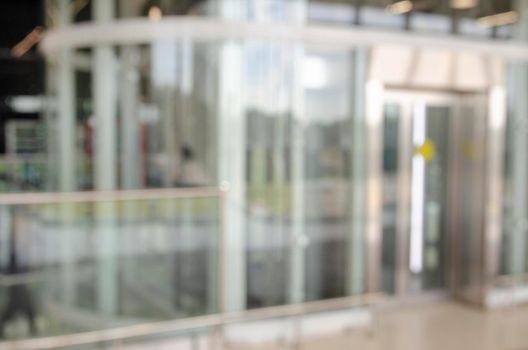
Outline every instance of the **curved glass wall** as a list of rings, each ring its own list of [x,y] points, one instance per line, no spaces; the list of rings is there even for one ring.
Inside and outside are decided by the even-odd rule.
[[[129,45],[112,48],[117,70],[112,71],[118,83],[110,101],[119,127],[112,133],[117,141],[111,151],[117,155],[111,169],[95,170],[97,119],[94,114],[93,49],[78,49],[73,52],[75,89],[73,98],[76,120],[73,139],[76,165],[62,169],[75,179],[74,189],[97,190],[96,172],[110,171],[115,178],[116,188],[122,189],[221,185],[224,168],[239,167],[239,180],[229,179],[229,186],[243,188],[243,193],[238,199],[245,208],[239,213],[247,248],[247,303],[249,307],[277,305],[291,301],[290,281],[297,278],[302,284],[296,288],[306,301],[347,295],[347,250],[353,215],[351,194],[353,134],[353,111],[351,75],[353,52],[322,53],[273,42],[208,43],[161,40],[148,45]],[[292,277],[292,244],[307,245],[302,276]],[[228,71],[220,72],[219,65],[229,47],[236,55],[232,59],[240,64],[221,66]],[[60,129],[58,112],[51,110],[48,117],[54,130]],[[60,189],[60,166],[51,166],[56,172],[53,188]],[[299,70],[315,73],[313,77],[303,80],[299,78]],[[62,62],[50,56],[50,67],[55,70]],[[59,150],[52,152],[52,164],[59,164]],[[218,154],[226,147],[238,157]],[[219,123],[226,123],[225,135],[219,136]],[[226,95],[231,87],[224,84],[233,84],[234,97]],[[225,118],[234,117],[238,113],[236,123]],[[57,131],[53,140],[64,137]]]
[[[219,311],[231,311],[379,292],[406,297],[409,291],[419,293],[454,287],[466,299],[481,301],[488,256],[498,257],[498,251],[485,252],[489,231],[502,238],[497,222],[494,198],[500,198],[502,179],[492,171],[500,162],[504,117],[504,60],[490,54],[510,48],[493,42],[489,46],[431,38],[432,44],[411,46],[373,42],[356,45],[362,33],[296,26],[307,21],[306,2],[272,2],[271,12],[235,2],[215,2],[224,6],[210,7],[208,13],[222,18],[259,20],[254,13],[264,13],[263,21],[283,21],[291,25],[279,28],[276,38],[258,27],[247,27],[241,32],[228,31],[214,36],[217,27],[195,23],[181,36],[178,17],[161,19],[151,13],[151,22],[144,20],[129,27],[146,31],[114,39],[113,25],[121,25],[122,10],[130,8],[103,1],[87,2],[97,19],[94,27],[70,26],[82,18],[60,18],[52,47],[47,46],[50,105],[47,113],[49,157],[49,191],[137,189],[167,187],[220,187],[228,192],[219,219],[224,235],[211,245],[223,251],[221,288],[214,307],[206,296],[204,247],[190,247],[190,254],[161,256],[117,259],[113,266],[124,266],[125,282],[134,279],[129,274],[143,261],[145,278],[138,281],[139,287],[166,283],[161,292],[171,296],[162,300],[172,307],[155,306],[183,317]],[[192,235],[200,224],[179,218],[180,213],[200,214],[203,204],[160,204],[158,209],[167,216],[148,211],[153,218],[139,216],[154,233],[159,223],[170,223],[172,217],[186,228],[162,231],[183,245],[180,235]],[[127,291],[121,309],[111,309],[117,325],[122,318],[159,319],[161,314],[133,304]],[[114,285],[101,265],[98,291],[87,289],[74,306],[93,309],[98,298],[104,299],[106,284]],[[71,28],[86,30],[85,36],[67,36]],[[389,100],[390,93],[403,93],[405,99]],[[447,102],[435,103],[439,94],[448,95]],[[475,170],[487,173],[474,181]],[[51,1],[51,5],[63,6],[68,1]],[[158,271],[155,263],[162,260],[167,263]],[[187,281],[175,289],[171,289],[179,280]],[[492,273],[485,278],[486,284],[496,276]],[[456,50],[463,43],[467,51]],[[49,295],[61,294],[52,288]],[[122,225],[135,225],[123,219]]]

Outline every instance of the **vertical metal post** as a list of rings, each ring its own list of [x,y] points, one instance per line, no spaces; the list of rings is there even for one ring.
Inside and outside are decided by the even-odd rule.
[[[75,101],[75,90],[74,51],[69,48],[62,48],[59,53],[57,77],[58,111],[58,125],[57,129],[58,145],[58,190],[67,192],[76,190],[76,151],[75,130],[76,124]],[[61,221],[60,253],[61,257],[60,288],[62,302],[71,306],[75,300],[75,271],[73,251],[73,237],[74,233],[69,227],[68,222],[72,212],[71,207],[60,205],[59,209]],[[70,2],[66,0],[59,0],[58,5],[58,27],[66,27],[72,24],[72,10]]]
[[[509,254],[508,263],[508,270],[510,274],[519,274],[523,272],[526,261],[526,242],[528,205],[527,198],[528,173],[526,153],[528,149],[528,140],[526,133],[526,125],[528,125],[528,87],[528,68],[527,64],[523,62],[518,62],[513,68],[514,72],[513,77],[513,111],[512,121],[514,126],[514,131],[512,137],[511,174],[512,172],[512,228],[510,232],[510,237],[508,250]],[[528,40],[528,3],[523,0],[517,0],[517,10],[520,16],[520,20],[517,25],[517,38],[524,41]]]
[[[291,147],[292,171],[291,175],[292,193],[292,243],[290,253],[290,274],[289,299],[289,303],[302,303],[305,299],[305,249],[307,244],[305,207],[305,98],[303,80],[303,62],[305,54],[304,47],[297,45],[292,48],[293,80],[291,84],[292,93],[291,102],[292,119],[291,128]],[[304,23],[306,19],[306,2],[300,1],[296,4],[295,15],[298,18],[292,19],[299,23]]]
[[[120,101],[121,127],[122,132],[121,139],[121,183],[123,189],[137,189],[142,187],[141,170],[141,157],[142,151],[140,147],[140,135],[138,110],[139,108],[139,91],[140,75],[138,67],[140,57],[140,53],[137,47],[130,46],[122,47],[121,58],[123,63],[121,73]]]
[[[58,161],[59,174],[58,189],[61,191],[71,191],[75,190],[75,171],[76,167],[75,154],[76,147],[75,140],[75,83],[73,59],[73,50],[68,48],[62,48],[59,53],[57,79],[58,111],[58,124],[57,135],[59,139],[58,147],[59,163]],[[70,2],[66,0],[59,0],[58,4],[59,20],[58,27],[68,27],[71,23],[71,11]]]
[[[99,190],[112,190],[116,188],[117,184],[117,161],[116,163],[117,155],[117,106],[116,102],[117,98],[117,86],[116,63],[114,49],[111,45],[105,44],[100,44],[94,48],[93,73],[93,100],[95,120],[95,188]],[[99,23],[105,23],[111,21],[114,16],[114,1],[100,0],[95,0],[93,4],[93,16],[95,21]]]
[[[117,80],[114,48],[106,43],[94,47],[93,74],[93,99],[95,122],[95,189],[100,190],[114,190],[117,186],[117,101]],[[98,273],[97,290],[99,311],[104,315],[109,316],[117,313],[118,301],[117,260],[115,254],[117,243],[117,230],[115,217],[117,213],[114,203],[96,203],[96,215],[98,227],[95,238],[98,256]],[[98,23],[104,23],[112,21],[115,16],[115,0],[94,0],[92,4],[94,21]]]
[[[305,185],[304,177],[305,161],[305,150],[304,135],[305,131],[304,110],[304,88],[302,84],[302,60],[304,55],[304,51],[301,47],[294,48],[294,62],[296,62],[294,69],[294,81],[292,85],[293,98],[291,131],[292,173],[291,178],[293,203],[292,210],[292,244],[290,254],[290,270],[289,303],[299,303],[304,301],[305,267],[306,228],[305,225]]]
[[[237,311],[245,309],[246,305],[246,238],[245,221],[246,181],[245,177],[246,143],[246,123],[243,90],[244,72],[244,48],[242,43],[234,41],[229,41],[222,44],[219,51],[219,56],[218,131],[218,177],[220,184],[228,186],[229,192],[225,205],[225,215],[226,223],[224,231],[224,289],[223,294],[225,311]],[[243,17],[243,7],[236,3],[230,2],[222,2],[218,5],[219,17],[230,19],[238,19]]]
[[[383,98],[383,85],[380,81],[369,80],[366,86],[366,140],[368,159],[366,167],[366,211],[365,215],[366,221],[365,225],[366,239],[366,259],[367,265],[366,288],[367,292],[378,292],[380,283],[381,255],[382,191],[382,132]]]
[[[503,197],[502,193],[503,175],[504,143],[504,138],[506,122],[506,91],[504,86],[496,85],[491,88],[488,98],[489,102],[488,106],[487,145],[486,181],[485,188],[487,188],[486,215],[484,245],[484,275],[483,294],[488,292],[492,288],[499,271],[500,254],[502,227]]]
[[[368,160],[365,155],[367,150],[365,134],[366,128],[366,92],[368,60],[368,51],[364,48],[356,48],[351,55],[351,101],[352,148],[350,153],[351,175],[350,196],[351,200],[350,209],[350,220],[349,225],[351,229],[347,244],[347,295],[362,294],[365,290],[365,229],[365,202],[367,193],[365,188],[366,182],[366,164]]]
[[[397,181],[398,185],[396,245],[396,271],[395,288],[397,296],[401,296],[405,293],[408,286],[409,268],[409,243],[410,221],[411,195],[411,164],[413,148],[412,141],[412,107],[409,100],[405,100],[401,106],[399,119],[398,152],[398,176]]]

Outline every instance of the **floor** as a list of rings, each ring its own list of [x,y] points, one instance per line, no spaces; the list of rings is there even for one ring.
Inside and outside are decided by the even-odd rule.
[[[208,334],[195,334],[194,338],[185,337],[139,343],[120,342],[107,347],[107,349],[132,350],[210,350],[331,350],[349,349],[372,350],[524,350],[528,350],[528,306],[510,307],[492,311],[486,311],[452,302],[445,301],[404,307],[380,307],[374,311],[373,327],[335,332],[324,337],[306,336],[300,344],[295,344],[285,338],[268,343],[238,344],[231,343],[221,347],[218,342],[219,338]],[[262,329],[256,335],[263,335]],[[246,338],[255,341],[255,337]]]
[[[482,311],[478,309],[450,302],[438,303],[390,310],[386,309],[376,311],[375,324],[373,332],[358,331],[317,339],[308,339],[296,347],[289,344],[267,344],[262,346],[250,348],[246,346],[229,347],[230,350],[255,349],[285,349],[322,350],[345,349],[378,350],[459,350],[475,349],[482,350],[515,350],[528,349],[528,306],[505,309],[498,311]]]

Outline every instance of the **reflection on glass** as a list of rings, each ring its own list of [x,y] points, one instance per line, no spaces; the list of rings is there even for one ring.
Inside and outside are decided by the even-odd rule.
[[[412,177],[412,187],[418,187],[412,191],[420,191],[424,201],[420,211],[417,215],[421,221],[419,236],[414,237],[418,239],[417,246],[413,246],[413,236],[411,231],[411,290],[432,290],[444,287],[446,282],[446,266],[447,230],[446,209],[448,190],[447,184],[449,159],[449,127],[450,107],[438,106],[423,106],[423,115],[416,115],[416,109],[413,120],[414,126],[412,130],[416,130],[417,118],[423,117],[423,136],[417,141],[423,141],[415,144],[416,149],[414,157],[420,157],[423,161],[424,171],[419,188],[416,182],[418,178]],[[415,252],[420,260],[413,264],[413,248],[417,248]],[[416,164],[413,160],[413,175],[417,175],[414,169]],[[414,206],[417,199],[413,194],[412,199]]]
[[[400,106],[396,104],[386,104],[384,111],[383,138],[384,142],[383,149],[383,227],[382,250],[382,290],[387,293],[391,294],[395,293],[396,260],[397,242],[398,186],[398,156],[399,128],[401,115]]]
[[[314,300],[345,296],[347,292],[346,287],[347,246],[350,230],[350,211],[352,199],[350,195],[352,131],[351,127],[349,94],[350,86],[345,77],[349,76],[349,55],[336,53],[321,55],[312,54],[309,61],[311,65],[317,67],[318,82],[312,81],[307,85],[306,98],[307,123],[304,131],[305,147],[305,226],[309,244],[306,248],[306,300]]]
[[[291,272],[289,267],[292,227],[292,186],[290,158],[293,111],[292,102],[289,98],[293,90],[291,78],[293,68],[294,50],[283,45],[252,42],[246,45],[244,53],[247,64],[245,68],[245,81],[248,91],[247,96],[246,125],[247,155],[246,172],[248,209],[247,218],[247,245],[248,249],[247,282],[248,287],[247,302],[249,308],[277,305],[288,303],[289,280]]]
[[[0,261],[0,332],[7,338],[25,338],[29,331],[34,335],[45,336],[100,329],[157,320],[166,320],[218,312],[217,287],[218,208],[219,198],[185,199],[156,199],[6,206],[0,207],[2,224],[0,235],[2,254]],[[27,321],[29,328],[16,320],[19,313]]]

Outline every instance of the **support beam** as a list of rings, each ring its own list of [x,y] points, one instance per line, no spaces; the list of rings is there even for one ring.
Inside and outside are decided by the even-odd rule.
[[[226,311],[237,311],[245,309],[246,303],[246,248],[245,214],[244,210],[246,197],[245,184],[245,159],[246,151],[245,118],[242,94],[242,59],[243,49],[239,43],[235,42],[224,43],[220,53],[220,72],[219,121],[218,126],[219,136],[218,159],[220,184],[225,184],[229,187],[225,207],[224,252],[224,278],[223,305]]]
[[[509,256],[507,264],[509,274],[521,274],[524,270],[526,262],[526,244],[528,204],[526,193],[528,183],[527,179],[528,175],[526,152],[528,149],[528,140],[526,133],[526,127],[528,124],[528,101],[526,97],[528,94],[528,65],[522,61],[514,65],[512,74],[513,110],[512,122],[513,124],[513,132],[511,141],[512,159],[511,163],[512,185],[512,208],[509,246],[508,248]],[[517,25],[516,32],[517,39],[527,41],[528,39],[528,3],[523,0],[517,0],[517,10],[520,16],[520,20]]]
[[[299,46],[294,48],[293,58],[294,66],[293,70],[294,72],[292,88],[293,97],[292,101],[291,146],[292,172],[291,176],[292,192],[292,232],[290,256],[290,274],[289,299],[289,303],[300,303],[305,301],[305,269],[307,238],[305,223],[306,219],[305,208],[305,141],[304,137],[305,131],[305,102],[303,80],[303,69],[304,49]]]
[[[247,266],[245,221],[246,183],[245,173],[246,165],[246,121],[243,88],[244,47],[240,42],[234,41],[224,42],[220,49],[218,72],[219,76],[218,114],[218,130],[219,134],[218,157],[218,174],[220,184],[228,186],[228,192],[225,204],[225,223],[223,248],[224,252],[223,273],[224,278],[221,304],[224,311],[240,311],[246,308],[247,293],[246,270]],[[243,18],[243,10],[238,4],[230,2],[218,2],[218,15],[223,18],[230,19],[238,19]]]
[[[366,235],[365,239],[366,249],[366,292],[372,293],[379,292],[381,267],[381,242],[382,220],[382,149],[383,139],[382,135],[383,109],[383,84],[379,81],[372,81],[366,82],[366,105],[365,109],[366,125],[366,152],[367,156],[366,169],[366,182],[365,186],[366,190],[365,207],[365,231]]]
[[[365,184],[366,166],[367,161],[365,144],[366,140],[364,135],[366,130],[365,107],[368,60],[368,50],[358,48],[351,53],[351,75],[350,79],[351,85],[351,121],[352,149],[350,153],[351,175],[350,196],[351,200],[350,209],[350,219],[349,226],[351,230],[347,242],[347,268],[346,289],[347,295],[353,295],[360,294],[365,291],[365,224],[365,212],[364,205],[366,198]]]
[[[58,140],[57,146],[58,160],[58,190],[62,192],[71,192],[77,190],[76,181],[76,137],[75,133],[76,125],[75,97],[76,93],[75,85],[74,50],[69,48],[64,48],[59,51],[57,66],[57,73],[58,115],[56,133]],[[61,205],[58,209],[61,226],[59,230],[60,239],[59,252],[61,261],[60,274],[60,298],[63,303],[70,306],[75,303],[75,259],[73,251],[75,233],[68,223],[72,214],[71,207]],[[72,8],[69,0],[58,0],[58,18],[57,27],[62,28],[70,26],[72,21]]]
[[[95,153],[94,157],[95,167],[94,186],[96,190],[113,190],[117,188],[117,84],[116,65],[114,49],[111,45],[103,44],[94,47],[93,70],[93,99],[95,122]],[[115,223],[117,212],[113,203],[97,203],[95,211],[97,230],[95,237],[98,257],[97,300],[98,310],[101,314],[109,317],[116,314],[118,310],[118,297],[117,262],[116,253],[118,236]],[[115,0],[94,0],[92,4],[93,8],[93,18],[95,22],[103,24],[112,21],[115,16]]]
[[[143,187],[143,182],[141,166],[142,156],[142,151],[140,145],[140,128],[138,111],[139,107],[140,72],[138,67],[140,56],[139,48],[132,46],[127,46],[122,48],[121,55],[122,65],[120,85],[121,139],[121,185],[123,189],[138,189]]]
[[[62,48],[59,53],[57,65],[57,81],[56,85],[58,98],[58,116],[57,135],[59,139],[58,146],[58,189],[61,191],[73,191],[76,189],[75,180],[76,158],[75,152],[76,148],[75,139],[75,123],[76,119],[75,110],[75,81],[73,59],[73,50],[68,48]],[[58,25],[61,28],[71,26],[71,10],[69,0],[59,0],[58,5],[59,18]]]

